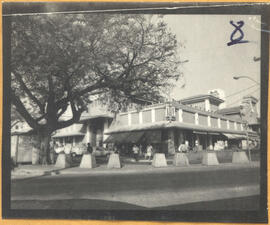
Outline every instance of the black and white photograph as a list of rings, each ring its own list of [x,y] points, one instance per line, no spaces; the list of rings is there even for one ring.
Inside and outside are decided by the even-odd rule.
[[[4,82],[2,170],[3,180],[3,214],[5,218],[89,219],[118,220],[232,222],[267,222],[267,110],[269,54],[269,5],[265,4],[215,7],[211,4],[126,3],[3,3],[3,78]]]

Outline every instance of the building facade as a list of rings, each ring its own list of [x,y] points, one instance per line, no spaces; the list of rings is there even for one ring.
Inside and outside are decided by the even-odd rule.
[[[224,102],[221,100],[216,100],[216,98],[211,96],[201,96],[198,100],[201,104],[201,108],[195,107],[191,107],[190,104],[195,104],[194,98],[186,105],[187,103],[186,99],[183,104],[180,102],[170,102],[157,104],[148,106],[138,111],[130,111],[118,114],[116,119],[106,133],[110,135],[105,142],[125,143],[129,142],[134,143],[139,143],[143,145],[156,143],[157,144],[158,151],[170,154],[174,154],[176,150],[181,143],[185,143],[189,145],[190,149],[205,150],[216,150],[223,149],[232,145],[241,145],[241,141],[246,139],[246,134],[245,125],[242,120],[228,117],[207,110],[210,103],[211,108],[211,98],[216,101],[212,101],[212,105],[218,107],[218,103]]]

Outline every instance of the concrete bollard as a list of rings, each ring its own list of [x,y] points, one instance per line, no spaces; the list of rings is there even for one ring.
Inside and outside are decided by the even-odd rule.
[[[207,166],[215,165],[219,165],[219,164],[216,153],[214,152],[205,152],[203,153],[202,164],[205,165],[209,165]]]
[[[110,155],[109,160],[107,166],[107,168],[121,168],[121,166],[119,154],[116,154],[114,153]]]
[[[232,159],[232,163],[249,163],[249,160],[245,152],[241,151],[242,152],[233,152]]]
[[[175,166],[189,166],[189,161],[187,155],[184,153],[177,153],[174,155],[174,159],[173,164]]]
[[[55,167],[63,168],[67,168],[70,167],[70,163],[68,162],[67,157],[64,153],[60,153],[57,158],[55,165]]]
[[[83,154],[83,156],[81,160],[80,166],[78,167],[83,168],[92,168],[96,167],[96,163],[95,156],[94,156],[91,154]]]
[[[164,153],[158,153],[154,154],[154,157],[152,162],[152,166],[155,167],[167,167],[167,163],[166,158]]]

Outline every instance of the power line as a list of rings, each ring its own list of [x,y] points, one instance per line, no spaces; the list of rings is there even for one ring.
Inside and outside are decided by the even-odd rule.
[[[243,89],[239,91],[234,93],[227,96],[225,97],[228,98],[237,94],[241,93],[254,87],[258,85],[259,84],[254,84],[256,85],[253,85],[245,89]]]
[[[235,101],[227,105],[227,107],[239,102],[239,101],[243,99],[241,98],[239,99],[238,99]],[[249,95],[252,94],[257,91],[261,89],[259,88],[257,89],[256,90],[249,93]]]

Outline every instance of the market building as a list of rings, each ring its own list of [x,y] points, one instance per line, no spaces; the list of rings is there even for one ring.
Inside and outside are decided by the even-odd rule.
[[[241,148],[243,142],[247,137],[247,132],[254,133],[250,131],[246,130],[245,123],[242,119],[224,116],[216,112],[220,104],[224,101],[212,95],[200,95],[181,100],[151,105],[147,106],[142,109],[119,113],[110,128],[104,132],[109,135],[105,142],[108,143],[112,142],[121,145],[126,145],[134,143],[139,144],[144,148],[148,144],[155,145],[156,151],[168,154],[174,154],[176,150],[181,143],[186,143],[190,149],[197,150],[220,150],[226,148],[237,147]]]

